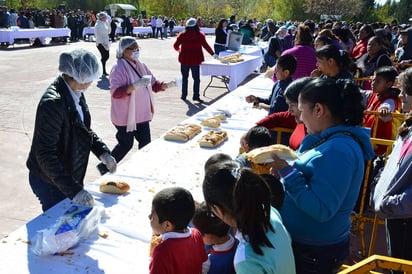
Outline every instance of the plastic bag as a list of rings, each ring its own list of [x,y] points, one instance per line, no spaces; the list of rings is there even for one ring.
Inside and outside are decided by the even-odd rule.
[[[76,245],[80,240],[88,238],[92,232],[96,231],[100,222],[102,210],[97,207],[93,207],[76,205],[72,205],[63,215],[56,220],[55,224],[48,228],[37,231],[36,234],[31,241],[31,251],[35,254],[39,256],[53,255],[54,254],[63,252]]]

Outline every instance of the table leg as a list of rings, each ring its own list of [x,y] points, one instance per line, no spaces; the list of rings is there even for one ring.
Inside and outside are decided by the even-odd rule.
[[[228,77],[226,76],[214,76],[212,75],[209,82],[205,88],[203,92],[203,96],[205,96],[206,90],[210,87],[220,88],[224,88],[228,90],[226,91],[230,91],[230,90],[227,84],[228,80]],[[225,86],[219,86],[211,85],[213,81],[214,78],[222,80]]]

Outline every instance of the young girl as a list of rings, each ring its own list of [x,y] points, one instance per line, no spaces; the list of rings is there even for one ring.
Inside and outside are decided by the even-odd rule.
[[[282,222],[278,211],[270,206],[271,196],[270,188],[264,179],[248,168],[240,168],[235,161],[218,163],[210,167],[206,173],[203,184],[203,192],[206,203],[213,213],[224,222],[237,230],[236,237],[239,241],[234,260],[235,271],[239,274],[246,273],[295,273],[295,266],[290,237]]]

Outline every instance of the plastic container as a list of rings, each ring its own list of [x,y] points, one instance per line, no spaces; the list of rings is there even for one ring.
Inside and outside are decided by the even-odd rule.
[[[56,220],[55,224],[48,228],[37,231],[36,234],[31,241],[31,251],[38,256],[45,256],[63,252],[76,245],[80,240],[88,238],[94,231],[97,233],[97,229],[102,215],[102,209],[95,207],[73,205],[60,217]]]

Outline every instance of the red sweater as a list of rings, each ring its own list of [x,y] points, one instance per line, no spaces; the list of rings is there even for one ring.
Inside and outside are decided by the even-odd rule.
[[[394,98],[389,95],[382,95],[380,96],[376,93],[371,93],[368,99],[366,109],[372,111],[379,111],[381,104],[385,101],[389,99],[393,99],[395,106],[395,110],[398,110],[399,102],[398,98]],[[380,119],[379,118],[378,122],[376,134],[376,138],[388,139],[391,140],[392,138],[392,123],[393,119],[389,120],[390,121],[385,122]],[[364,126],[372,129],[374,126],[374,119],[375,115],[369,114],[364,116]],[[386,152],[386,146],[377,145],[375,149],[375,153],[380,155]]]
[[[257,125],[267,127],[265,128],[271,129],[275,127],[280,127],[294,129],[289,139],[289,145],[292,149],[297,150],[306,134],[306,130],[303,123],[297,124],[294,116],[290,112],[286,111],[284,112],[280,112],[274,113],[264,118],[257,122]]]
[[[213,50],[209,45],[206,40],[205,34],[203,32],[192,29],[188,29],[178,35],[174,44],[174,49],[180,53],[178,58],[179,62],[183,65],[190,66],[197,66],[201,64],[204,60],[204,54],[203,56],[202,46],[211,55],[215,54]]]
[[[202,265],[208,258],[204,247],[204,243],[201,235],[198,230],[191,228],[190,236],[185,238],[171,238],[167,239],[154,248],[149,268],[150,270],[150,274],[202,274]]]
[[[367,45],[369,38],[369,37],[358,42],[352,50],[351,55],[354,59],[357,59],[363,56],[367,51]]]

